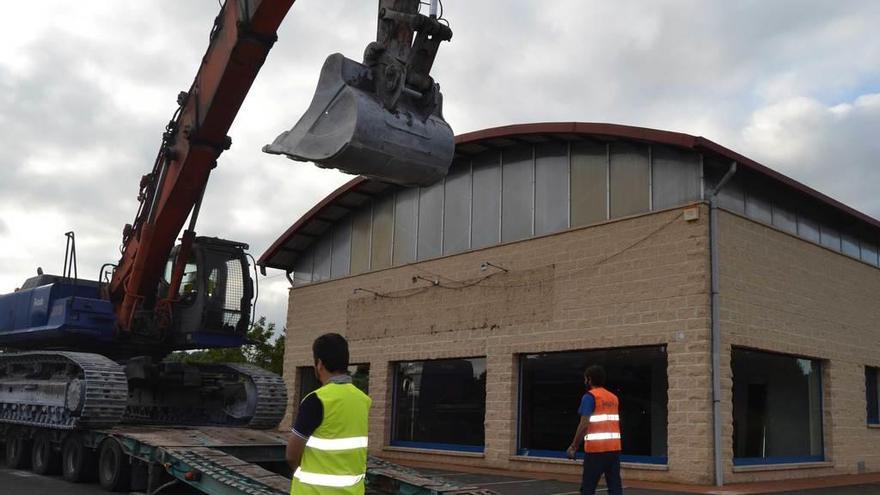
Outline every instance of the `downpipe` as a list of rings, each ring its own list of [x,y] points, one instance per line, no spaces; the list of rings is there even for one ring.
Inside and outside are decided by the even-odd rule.
[[[721,353],[720,308],[719,298],[718,239],[717,215],[718,205],[717,197],[721,190],[737,171],[737,164],[734,160],[724,176],[711,192],[709,199],[710,204],[709,227],[711,295],[711,342],[713,406],[713,438],[715,485],[719,487],[724,486],[724,471],[721,438],[721,367],[720,363]]]

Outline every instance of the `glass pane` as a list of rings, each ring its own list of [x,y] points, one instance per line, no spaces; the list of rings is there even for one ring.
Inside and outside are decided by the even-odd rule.
[[[865,367],[866,387],[867,419],[868,424],[880,424],[880,379],[880,369],[872,367]]]
[[[667,358],[664,346],[524,355],[521,359],[521,374],[522,386],[519,454],[526,455],[561,457],[565,455],[564,449],[571,441],[571,435],[579,423],[578,407],[585,391],[583,373],[587,366],[596,363],[604,367],[608,376],[606,388],[617,395],[620,400],[620,426],[623,433],[623,454],[631,461],[663,462],[667,454]]]
[[[825,224],[820,226],[820,232],[821,244],[834,250],[839,251],[841,250],[840,234],[837,230]]]
[[[872,264],[876,266],[880,264],[880,260],[878,260],[878,251],[877,247],[866,242],[862,241],[860,246],[861,254],[861,259],[866,262]]]
[[[814,220],[799,214],[798,219],[798,235],[806,239],[817,243],[820,241],[819,224]]]
[[[701,170],[699,154],[686,150],[661,146],[653,146],[651,155],[653,162],[652,166],[653,210],[659,210],[693,202],[700,200],[700,178]]]
[[[649,163],[648,146],[621,142],[611,144],[610,179],[610,218],[616,218],[650,211],[649,184]]]
[[[473,192],[472,225],[471,231],[473,248],[478,248],[498,244],[500,240],[500,191],[501,185],[500,154],[496,152],[489,152],[474,158],[473,162]]]
[[[472,358],[406,362],[396,363],[395,368],[392,444],[399,445],[468,450],[482,450],[484,443],[484,430],[486,387],[486,358]]]
[[[361,209],[354,214],[352,230],[351,269],[351,274],[357,274],[369,271],[370,267],[370,249],[372,214],[372,209],[369,203],[361,207]]]
[[[847,255],[859,259],[860,257],[860,252],[859,243],[858,239],[853,236],[846,234],[842,234],[842,252]]]
[[[437,257],[441,255],[442,239],[442,227],[444,192],[444,185],[442,181],[427,188],[420,188],[417,258],[421,260]]]
[[[772,224],[776,227],[791,234],[797,234],[798,227],[796,214],[784,206],[780,205],[774,204],[772,208]]]
[[[299,393],[299,400],[301,401],[310,393],[318,389],[321,385],[315,374],[314,367],[310,366],[306,366],[297,368],[300,382]],[[364,393],[369,394],[369,377],[370,363],[363,364],[352,364],[348,366],[348,373],[352,378],[352,383]]]
[[[400,265],[416,261],[416,244],[418,213],[418,198],[419,192],[418,188],[409,188],[398,191],[396,197],[395,213],[394,234],[393,265]]]
[[[331,269],[331,277],[336,278],[346,276],[350,273],[351,251],[351,218],[347,217],[337,223],[333,230],[333,239]]]
[[[745,211],[747,216],[755,220],[768,224],[772,224],[772,212],[770,203],[765,198],[752,194],[748,194],[746,198]]]
[[[326,232],[313,247],[314,258],[313,279],[314,282],[329,280],[330,276],[331,260],[331,254],[332,236],[330,232]]]
[[[607,145],[589,142],[572,143],[571,158],[571,227],[589,225],[607,220],[607,182],[608,166]]]
[[[298,256],[294,263],[294,271],[293,275],[294,281],[294,285],[305,284],[312,282],[313,266],[313,261],[312,250],[310,249]]]
[[[470,164],[467,162],[462,164],[453,164],[453,171],[446,177],[444,211],[443,242],[444,246],[443,250],[444,254],[456,253],[469,249],[470,245],[471,197],[471,183]]]
[[[733,392],[733,437],[735,462],[739,464],[759,463],[792,462],[807,460],[822,460],[823,454],[821,399],[820,361],[736,348],[732,350]]]
[[[548,143],[535,146],[535,234],[538,235],[561,231],[568,228],[569,163],[567,143]]]
[[[394,201],[393,194],[378,201],[374,202],[372,224],[371,265],[371,269],[374,270],[385,268],[391,265],[393,225]]]
[[[503,164],[502,177],[503,196],[502,201],[502,241],[506,242],[530,237],[532,233],[532,227],[533,217],[532,212],[534,187],[533,176],[534,168],[532,147],[515,147],[503,150],[502,155]]]

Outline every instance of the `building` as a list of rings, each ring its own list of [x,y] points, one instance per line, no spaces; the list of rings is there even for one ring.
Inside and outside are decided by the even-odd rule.
[[[529,471],[577,473],[580,467],[563,458],[577,422],[576,410],[583,388],[581,373],[588,363],[602,363],[609,372],[609,387],[621,396],[625,478],[705,484],[781,479],[880,471],[880,419],[878,415],[878,371],[880,367],[880,222],[704,138],[677,133],[607,124],[553,123],[507,126],[458,136],[456,160],[446,181],[427,188],[405,189],[358,177],[331,194],[289,228],[260,259],[261,266],[286,270],[291,281],[285,378],[292,392],[287,425],[302,395],[314,387],[310,344],[321,332],[340,331],[351,341],[353,372],[374,399],[369,442],[372,453],[391,459]]]

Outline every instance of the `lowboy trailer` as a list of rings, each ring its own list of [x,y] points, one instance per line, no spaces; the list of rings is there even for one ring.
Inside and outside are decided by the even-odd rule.
[[[286,434],[275,431],[222,427],[184,427],[123,425],[105,429],[73,431],[55,430],[18,425],[0,424],[0,441],[5,443],[6,466],[17,469],[30,469],[39,474],[60,474],[67,480],[73,482],[96,482],[109,491],[134,491],[155,495],[177,485],[187,485],[196,491],[211,495],[287,495],[290,491],[290,471],[285,461]],[[456,484],[437,478],[424,476],[415,471],[374,458],[368,460],[367,485],[370,495],[494,495],[491,491]]]

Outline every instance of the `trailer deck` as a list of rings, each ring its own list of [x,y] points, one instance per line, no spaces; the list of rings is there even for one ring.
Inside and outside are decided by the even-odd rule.
[[[287,495],[290,489],[290,471],[284,459],[287,439],[285,434],[275,431],[220,427],[123,426],[100,430],[88,430],[68,433],[57,432],[52,439],[57,450],[67,437],[74,435],[89,451],[105,453],[107,443],[117,443],[124,462],[116,463],[99,459],[98,470],[112,469],[125,470],[126,485],[116,489],[140,491],[153,495],[173,485],[186,485],[207,495]],[[469,485],[464,485],[424,474],[371,457],[368,461],[367,486],[370,495],[497,495],[492,491]],[[33,438],[41,433],[39,429],[10,425],[0,425],[0,442],[16,437]]]

